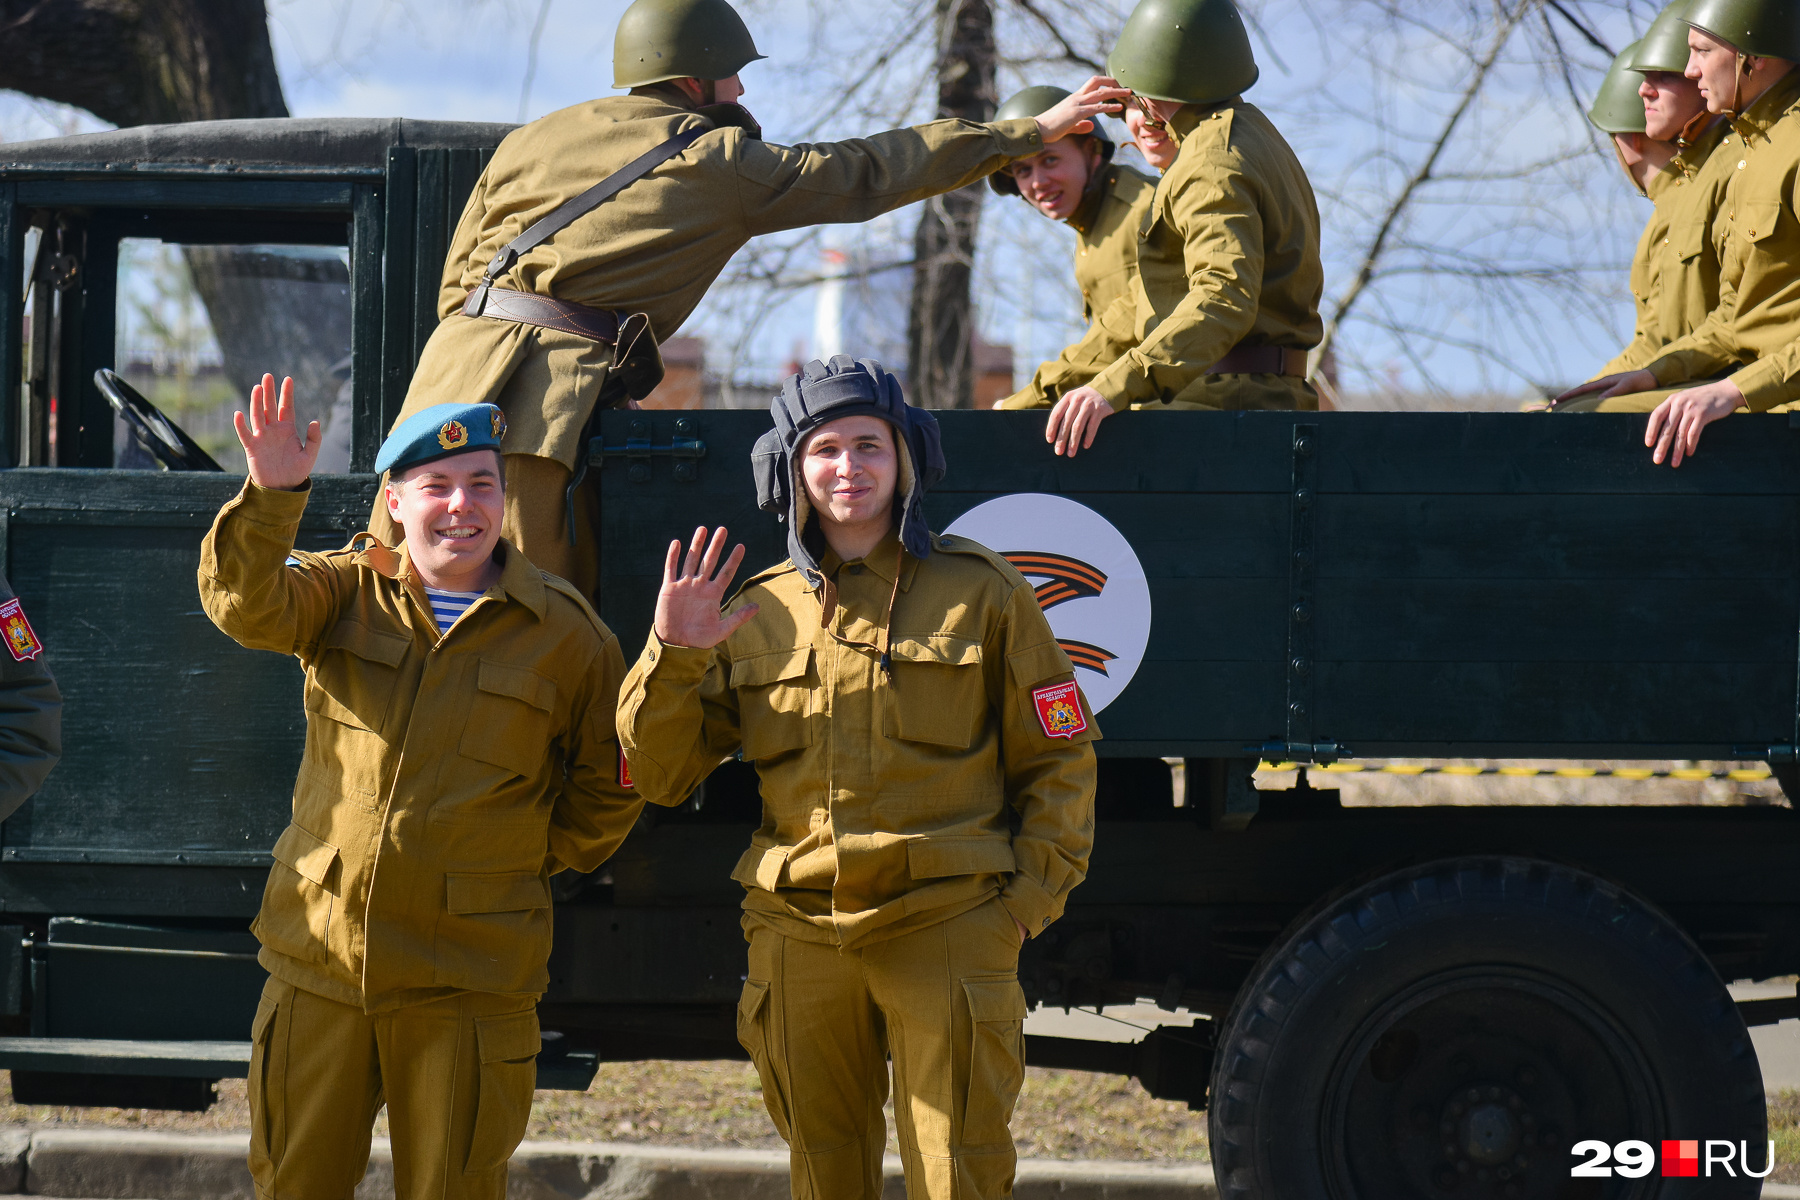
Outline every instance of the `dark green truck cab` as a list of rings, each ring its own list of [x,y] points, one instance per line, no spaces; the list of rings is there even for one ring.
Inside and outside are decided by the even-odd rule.
[[[1649,463],[1639,418],[1476,414],[1138,413],[1111,423],[1077,460],[1052,457],[1036,414],[942,412],[949,475],[928,500],[933,525],[1005,552],[1033,583],[1095,706],[1104,735],[1093,864],[1062,921],[1024,949],[1020,977],[1034,1005],[1158,1004],[1204,1014],[1133,1044],[1030,1038],[1031,1062],[1134,1074],[1154,1094],[1207,1108],[1222,1194],[1249,1197],[1680,1195],[1616,1177],[1594,1193],[1568,1191],[1575,1142],[1729,1138],[1760,1166],[1766,1126],[1760,1074],[1745,1025],[1800,1015],[1793,999],[1732,1004],[1723,983],[1800,973],[1800,822],[1791,806],[1343,806],[1316,768],[1293,790],[1256,791],[1254,765],[1410,758],[1749,760],[1795,784],[1800,705],[1800,433],[1785,416],[1738,417],[1711,428],[1701,455],[1675,472]],[[64,762],[0,837],[0,1057],[22,1099],[204,1105],[212,1080],[243,1072],[259,974],[248,927],[289,801],[304,730],[296,664],[233,646],[200,612],[193,579],[201,534],[241,480],[225,472],[115,469],[121,439],[94,372],[117,365],[121,239],[200,245],[334,247],[344,270],[346,470],[317,476],[302,544],[334,547],[363,526],[377,483],[368,468],[433,323],[442,255],[463,200],[505,126],[294,120],[127,131],[0,149],[0,374],[18,383],[0,409],[0,474],[0,562],[45,642],[66,698]],[[732,760],[680,809],[651,811],[602,872],[559,881],[543,1084],[583,1086],[599,1059],[741,1057],[732,1028],[745,962],[731,869],[760,816],[754,773]],[[748,454],[765,414],[711,410],[607,413],[589,456],[601,480],[602,614],[632,655],[646,637],[664,546],[699,523],[730,525],[755,566],[781,556],[780,528],[755,509]]]

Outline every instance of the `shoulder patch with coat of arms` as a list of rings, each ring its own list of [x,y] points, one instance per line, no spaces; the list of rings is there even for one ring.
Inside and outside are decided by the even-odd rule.
[[[1081,699],[1076,681],[1063,682],[1033,689],[1032,698],[1045,735],[1049,737],[1072,738],[1088,729],[1088,723],[1081,706]]]
[[[21,662],[33,659],[43,652],[43,646],[30,625],[17,598],[13,598],[0,605],[0,631],[14,660]]]

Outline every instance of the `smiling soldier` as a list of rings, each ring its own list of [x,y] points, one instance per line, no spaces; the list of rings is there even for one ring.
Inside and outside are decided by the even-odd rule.
[[[1048,218],[1068,224],[1078,236],[1073,270],[1082,297],[1083,319],[1092,324],[1118,300],[1129,297],[1138,273],[1137,235],[1156,191],[1154,180],[1124,165],[1113,163],[1114,145],[1097,123],[1092,134],[1075,134],[988,177],[990,186],[998,194],[1020,196]],[[1084,358],[1076,353],[1086,341],[1068,347],[1058,359],[1040,366],[1026,387],[994,405],[999,409],[1048,407],[1063,390],[1087,383],[1110,363],[1111,358]],[[1061,101],[1069,94],[1061,88],[1038,86],[1025,89],[1001,104],[996,121],[1029,114]]]
[[[619,731],[639,790],[656,803],[679,803],[724,759],[739,752],[760,774],[764,822],[732,875],[743,887],[749,966],[738,1014],[738,1035],[756,1062],[768,1111],[791,1149],[792,1194],[801,1200],[875,1200],[882,1195],[883,1110],[891,1056],[898,1132],[910,1198],[989,1200],[1011,1195],[1016,1157],[1008,1124],[1022,1078],[1024,997],[1016,976],[1020,945],[1060,917],[1068,894],[1085,876],[1093,829],[1094,720],[1030,585],[1001,556],[964,538],[932,535],[923,521],[923,491],[944,472],[935,419],[905,403],[897,379],[874,363],[840,356],[789,378],[773,405],[776,427],[755,448],[760,502],[787,520],[789,560],[751,577],[729,616],[720,602],[745,552],[739,545],[720,567],[726,530],[670,545],[651,638],[622,691]]]
[[[252,1028],[250,1164],[259,1197],[349,1197],[365,1173],[375,1113],[388,1106],[397,1198],[498,1198],[530,1111],[540,1039],[534,1004],[548,984],[551,873],[598,868],[628,832],[642,803],[622,785],[613,714],[624,663],[616,641],[572,586],[538,569],[499,536],[503,497],[501,412],[490,404],[442,404],[401,423],[382,446],[375,466],[388,472],[384,502],[405,540],[393,550],[361,534],[346,549],[321,555],[293,550],[320,441],[318,422],[297,437],[289,379],[277,404],[267,375],[235,422],[250,465],[245,489],[221,510],[203,545],[198,587],[209,618],[243,646],[295,655],[305,670],[307,736],[289,826],[279,839],[255,931],[269,978]]]

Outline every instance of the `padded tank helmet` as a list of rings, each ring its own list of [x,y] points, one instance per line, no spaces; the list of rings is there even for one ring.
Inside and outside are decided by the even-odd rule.
[[[626,89],[686,77],[707,80],[725,80],[739,73],[743,67],[762,58],[742,18],[727,0],[634,0],[621,17],[614,38],[614,88]]]
[[[994,117],[995,121],[1034,118],[1072,94],[1066,89],[1049,85],[1037,85],[1026,88],[1015,94],[999,106]],[[1002,195],[1020,196],[1018,187],[1008,168],[1004,167],[987,177],[992,191]],[[1082,136],[1091,136],[1099,143],[1102,163],[1110,162],[1116,150],[1116,146],[1096,118],[1091,134]]]
[[[1107,61],[1108,73],[1123,86],[1144,97],[1186,104],[1216,105],[1240,95],[1257,81],[1259,74],[1242,16],[1231,0],[1140,0],[1125,24]]]
[[[775,427],[757,440],[751,453],[759,507],[786,523],[789,556],[811,589],[818,589],[823,582],[818,563],[824,547],[819,532],[808,525],[811,508],[795,472],[800,452],[810,432],[832,421],[854,416],[873,416],[888,422],[895,430],[900,470],[895,502],[901,541],[908,553],[921,560],[931,553],[930,535],[923,510],[924,491],[941,480],[946,470],[938,423],[930,412],[906,404],[898,379],[873,360],[836,355],[828,363],[813,359],[802,371],[788,377],[770,405]]]

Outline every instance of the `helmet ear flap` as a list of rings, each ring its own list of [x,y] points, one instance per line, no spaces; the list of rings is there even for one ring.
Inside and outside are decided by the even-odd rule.
[[[759,510],[767,512],[776,512],[780,519],[785,519],[788,507],[791,471],[787,467],[788,456],[785,450],[783,432],[779,428],[766,431],[753,446],[751,457]]]
[[[926,490],[934,487],[942,480],[948,468],[942,446],[941,429],[932,412],[922,409],[913,409],[910,414],[912,427],[910,440],[914,453],[915,467]]]

